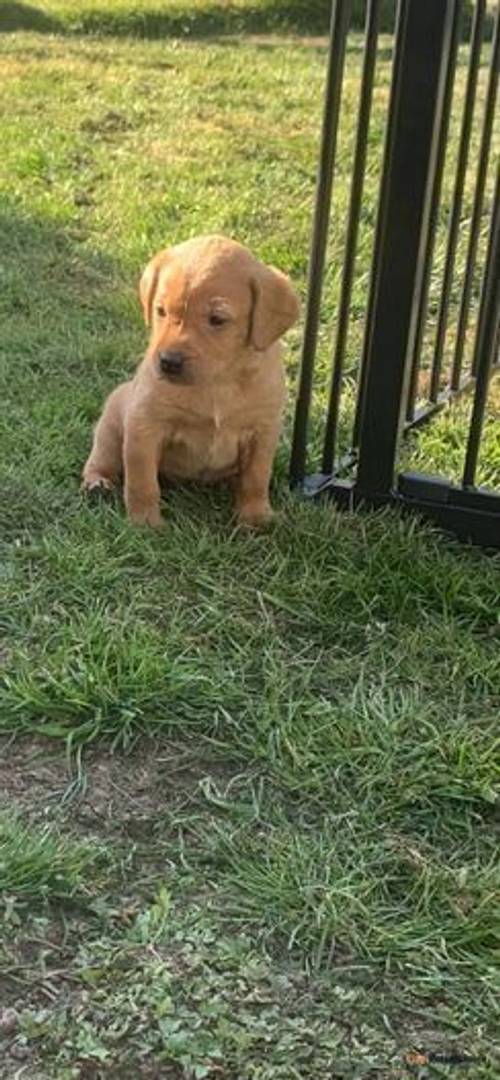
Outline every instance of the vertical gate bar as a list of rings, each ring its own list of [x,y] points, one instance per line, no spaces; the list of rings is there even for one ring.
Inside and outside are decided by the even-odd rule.
[[[308,280],[308,292],[298,392],[295,415],[290,467],[290,479],[293,486],[304,479],[307,447],[307,435],[322,290],[322,278],[326,252],[334,167],[347,35],[352,5],[352,0],[334,0],[331,19],[329,53],[325,91],[323,121],[319,167],[317,181]]]
[[[372,259],[372,269],[365,326],[364,340],[360,368],[353,431],[352,445],[355,450],[359,447],[360,432],[366,394],[368,346],[372,330],[374,303],[378,285],[378,273],[379,259],[378,254],[385,228],[386,188],[381,181],[380,186],[374,245]],[[398,0],[397,5],[394,35],[393,64],[391,80],[390,100],[384,150],[384,170],[388,161],[394,136],[395,118],[395,110],[391,107],[391,103],[396,94],[402,75],[402,67],[404,60],[403,52],[398,46],[407,12],[407,0]]]
[[[500,54],[500,2],[498,3],[485,110],[479,155],[479,161],[476,180],[476,186],[466,263],[452,371],[451,384],[452,390],[457,390],[460,384],[460,380],[470,308],[475,265],[479,238],[487,175],[490,148],[499,78]]]
[[[500,325],[500,160],[497,166],[496,184],[486,263],[483,281],[474,352],[477,376],[472,414],[463,477],[463,486],[470,486],[474,484],[490,376],[494,361],[494,352],[498,345],[498,333]]]
[[[457,57],[461,26],[462,0],[456,0],[451,46],[447,64],[443,109],[443,119],[440,133],[435,180],[432,193],[428,240],[424,255],[424,273],[417,319],[417,328],[414,348],[406,417],[409,421],[413,420],[418,389],[418,380],[425,325],[428,308],[429,286],[435,246],[437,222],[448,139],[450,118],[457,63]]]
[[[374,263],[375,284],[371,299],[373,309],[368,318],[364,362],[366,372],[365,399],[361,420],[359,458],[355,490],[363,496],[387,494],[393,489],[396,459],[405,411],[420,292],[423,278],[423,260],[430,219],[432,185],[434,180],[444,99],[446,66],[452,41],[455,0],[400,0],[395,68],[390,107],[394,117],[384,163]]]
[[[323,473],[333,472],[337,431],[343,366],[348,327],[361,204],[365,172],[368,133],[371,110],[380,14],[380,0],[368,0],[366,10],[364,56],[357,124],[357,130],[343,271],[336,335],[333,357],[332,375],[324,439],[322,469]]]
[[[465,180],[469,150],[482,44],[486,4],[486,0],[477,0],[471,37],[470,55],[458,154],[447,247],[432,364],[430,392],[429,396],[432,403],[437,403],[447,327],[448,316],[461,216]]]

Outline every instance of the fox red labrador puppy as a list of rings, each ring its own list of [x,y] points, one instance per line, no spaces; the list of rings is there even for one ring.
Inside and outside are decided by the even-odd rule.
[[[145,319],[151,330],[150,345],[133,379],[118,386],[109,396],[95,431],[92,449],[83,471],[83,486],[88,491],[113,488],[123,477],[125,502],[131,522],[161,526],[160,477],[208,482],[231,479],[234,487],[237,517],[240,523],[256,526],[266,523],[272,515],[268,493],[273,461],[280,432],[285,398],[285,385],[279,338],[298,318],[299,302],[289,279],[283,273],[258,261],[243,245],[221,236],[196,238],[158,253],[146,268],[139,287]]]

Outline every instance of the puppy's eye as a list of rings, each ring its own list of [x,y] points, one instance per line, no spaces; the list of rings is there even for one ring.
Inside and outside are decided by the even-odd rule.
[[[155,311],[156,311],[156,315],[160,318],[164,318],[166,314],[166,313],[165,309],[163,305],[157,305]]]
[[[209,317],[209,322],[210,326],[215,327],[220,327],[227,323],[227,318],[220,314],[216,313],[212,313]]]

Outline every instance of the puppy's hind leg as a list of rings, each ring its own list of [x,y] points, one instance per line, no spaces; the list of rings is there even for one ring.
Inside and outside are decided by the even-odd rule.
[[[125,383],[116,388],[107,399],[103,412],[95,428],[92,449],[83,470],[82,481],[82,489],[90,494],[112,491],[123,472],[123,421],[124,407],[131,383]]]

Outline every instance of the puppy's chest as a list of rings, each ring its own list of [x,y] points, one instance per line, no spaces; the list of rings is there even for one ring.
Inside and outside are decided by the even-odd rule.
[[[226,418],[221,418],[215,411],[213,416],[198,423],[180,421],[172,427],[165,440],[162,458],[161,471],[168,476],[196,479],[207,479],[233,475],[237,472],[240,448],[241,430]]]

